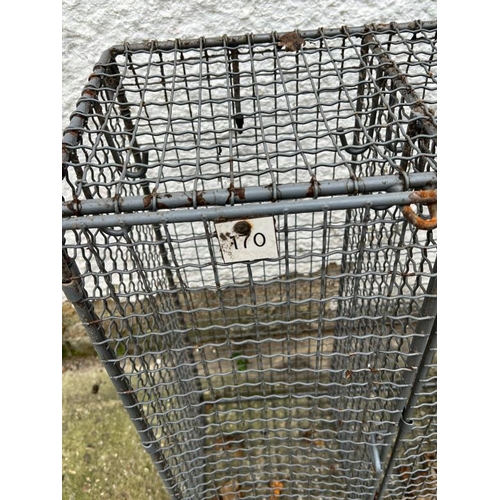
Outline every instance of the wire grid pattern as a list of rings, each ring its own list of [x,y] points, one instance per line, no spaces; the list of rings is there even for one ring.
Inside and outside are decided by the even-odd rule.
[[[87,324],[90,335],[163,478],[172,498],[376,498],[434,498],[436,493],[435,350],[431,345],[435,313],[428,306],[435,301],[436,231],[419,231],[402,216],[399,206],[277,214],[274,219],[280,258],[228,264],[223,261],[213,221],[202,218],[182,222],[124,225],[102,229],[89,227],[64,231],[64,261],[79,265],[75,279],[85,291],[76,306],[92,312]],[[124,201],[139,196],[144,210],[159,210],[157,194],[184,200],[179,210],[204,210],[210,190],[226,191],[225,205],[243,204],[248,187],[265,187],[274,202],[283,186],[308,184],[308,197],[317,197],[322,182],[436,171],[435,107],[436,103],[436,25],[418,24],[304,34],[305,44],[296,51],[283,51],[278,36],[223,38],[216,44],[200,41],[127,45],[99,63],[92,77],[100,82],[85,91],[65,137],[64,203],[84,213],[86,201],[102,200],[98,206],[119,211]]]

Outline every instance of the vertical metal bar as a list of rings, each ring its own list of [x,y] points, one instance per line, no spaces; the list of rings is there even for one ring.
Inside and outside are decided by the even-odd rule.
[[[430,279],[420,313],[420,317],[425,318],[418,324],[406,363],[408,369],[404,371],[403,376],[401,393],[398,399],[397,409],[391,414],[393,425],[398,425],[396,435],[389,433],[381,457],[382,464],[386,463],[379,487],[373,498],[375,500],[382,497],[383,492],[386,487],[394,465],[398,444],[408,431],[411,419],[412,406],[415,395],[420,391],[420,383],[426,376],[436,343],[437,291],[437,260],[435,260],[432,271],[433,275]]]
[[[140,370],[135,371],[144,387],[149,387],[153,396],[149,402],[154,414],[159,415],[164,414],[166,410],[164,395],[161,391],[162,386],[155,378],[155,371],[151,370],[147,360],[148,354],[144,350],[144,346],[141,342],[141,337],[134,334],[132,327],[128,321],[125,321],[125,329],[134,348],[134,358],[140,366]],[[88,247],[95,260],[109,291],[110,295],[121,317],[126,318],[127,314],[112,284],[104,262],[99,254],[93,237],[89,230],[83,230],[89,243]],[[164,351],[173,356],[173,378],[180,388],[185,399],[184,403],[194,414],[194,405],[188,400],[192,393],[186,384],[183,374],[184,363],[178,363],[179,352],[170,351],[168,346],[163,345]],[[134,251],[133,244],[127,231],[123,231],[122,237],[126,240],[131,253],[132,258],[137,266],[142,284],[147,295],[151,297],[151,290],[137,256]],[[156,324],[159,328],[162,323],[157,306],[153,302],[152,307]],[[192,478],[184,472],[181,477],[184,482],[197,490],[199,485],[190,484]],[[162,420],[160,426],[165,436],[169,436],[168,424]],[[180,421],[179,424],[184,427],[184,431],[192,431],[193,428],[185,429],[186,422]],[[141,414],[143,419],[149,419],[150,415]],[[164,336],[156,336],[163,344]],[[191,455],[192,450],[188,450],[187,455]],[[201,405],[197,405],[199,413]],[[196,425],[193,430],[199,430]],[[196,457],[197,461],[201,457]]]
[[[273,41],[275,42],[273,46],[273,79],[272,77],[273,85],[273,94],[274,116],[273,115],[274,123],[274,139],[276,142],[276,152],[279,153],[279,149],[278,132],[279,128],[278,127],[279,120],[278,119],[278,64],[278,51],[276,41],[276,33],[273,33]],[[278,153],[276,156],[276,167],[279,168],[280,166],[280,156]],[[259,119],[262,124],[261,114],[259,111]],[[252,63],[252,72],[254,75],[255,71],[254,68]],[[278,183],[280,179],[278,176]]]
[[[422,381],[426,376],[429,365],[432,361],[437,340],[436,329],[436,321],[433,322],[432,328],[429,334],[428,343],[425,349],[419,369],[416,375],[415,382],[412,383],[411,392],[408,401],[401,414],[397,432],[393,442],[385,455],[388,456],[388,461],[383,473],[377,492],[373,497],[373,500],[381,499],[390,479],[395,463],[400,444],[409,431],[412,424],[412,418],[415,403],[422,386]]]
[[[240,134],[243,132],[244,118],[241,112],[240,83],[239,50],[236,48],[230,50],[231,70],[230,75],[231,75],[233,99],[235,128],[237,129]]]
[[[71,302],[79,317],[120,398],[138,433],[145,449],[151,456],[156,467],[169,492],[175,500],[184,500],[176,480],[152,431],[140,410],[141,406],[120,365],[116,360],[116,354],[106,342],[106,335],[84,287],[80,273],[74,260],[63,250],[62,262],[63,278],[62,288],[67,298]]]

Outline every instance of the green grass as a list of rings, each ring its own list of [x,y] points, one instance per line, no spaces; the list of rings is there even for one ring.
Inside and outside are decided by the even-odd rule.
[[[66,370],[62,377],[62,405],[63,409],[62,426],[63,435],[62,454],[63,475],[62,484],[63,500],[96,499],[141,500],[168,500],[169,497],[152,461],[142,446],[138,435],[104,369],[96,362],[85,362],[84,367]],[[92,390],[94,384],[99,384],[99,390],[95,395]]]

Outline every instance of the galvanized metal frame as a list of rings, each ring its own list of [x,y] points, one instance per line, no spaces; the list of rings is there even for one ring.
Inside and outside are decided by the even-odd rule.
[[[295,32],[298,42],[291,54],[283,53],[282,33],[121,45],[102,53],[63,138],[63,174],[66,190],[63,206],[63,290],[78,312],[99,355],[173,499],[239,495],[255,498],[384,498],[435,498],[435,414],[436,248],[434,229],[437,198],[436,120],[429,106],[435,104],[436,22],[414,23]],[[277,259],[229,264],[221,263],[213,222],[257,218],[274,215],[281,256]],[[408,210],[411,205],[429,208],[429,216]],[[336,96],[333,111],[322,95]],[[214,110],[219,104],[225,106],[227,117]],[[158,118],[147,110],[158,105]],[[180,88],[184,93],[174,114]],[[216,142],[203,142],[209,132]],[[184,105],[187,119],[177,111]],[[338,118],[348,109],[348,119]]]

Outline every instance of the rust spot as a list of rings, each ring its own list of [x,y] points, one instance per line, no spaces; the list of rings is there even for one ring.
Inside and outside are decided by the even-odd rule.
[[[204,192],[200,191],[201,192],[197,192],[196,198],[196,202],[198,206],[203,206],[207,205],[207,203],[203,196]]]
[[[82,95],[87,96],[91,96],[89,97],[95,98],[96,94],[96,91],[92,89],[88,88],[87,88],[83,90]]]
[[[410,199],[412,203],[421,203],[426,204],[437,203],[437,189],[431,190],[425,190],[415,191],[410,194]]]
[[[281,36],[278,43],[278,47],[284,47],[286,51],[298,51],[301,47],[301,46],[305,44],[305,41],[297,32],[293,31],[292,32],[288,32]]]
[[[143,204],[144,208],[150,207],[148,206],[151,205],[152,199],[153,197],[150,193],[143,198]]]
[[[273,185],[272,183],[270,184],[265,186],[265,188],[269,190],[271,194],[271,202],[273,202],[273,203],[277,201],[276,196],[275,198],[274,193]]]
[[[231,182],[227,190],[229,194],[226,203],[230,203],[231,197],[231,196],[234,192],[235,198],[236,196],[239,200],[244,201],[246,197],[245,190],[245,188],[235,188],[234,183],[235,182]]]
[[[244,201],[246,196],[245,193],[245,188],[235,188],[233,187],[234,192],[237,197],[241,200]]]
[[[76,215],[80,215],[80,211],[81,205],[79,198],[75,198],[71,201],[69,201],[65,203],[65,205],[72,213]]]
[[[306,196],[308,197],[315,198],[317,189],[319,189],[320,184],[317,181],[315,176],[311,177],[310,185],[307,191]]]
[[[416,214],[413,210],[409,205],[402,207],[402,212],[405,218],[418,229],[425,230],[434,230],[437,226],[437,215],[432,215],[436,211],[431,209],[436,206],[435,205],[429,205],[430,218],[426,219]]]
[[[232,193],[234,193],[234,184],[235,183],[231,182],[228,188],[228,197],[226,200],[226,204],[229,204],[230,202]],[[232,159],[230,159],[231,171],[232,169]]]
[[[153,208],[160,209],[165,209],[169,207],[163,203],[159,202],[158,199],[157,191],[158,190],[154,189],[153,192],[143,197],[143,204],[144,208],[155,209]],[[156,199],[156,203],[155,207],[152,205],[153,199]],[[165,196],[169,197],[171,196],[167,195]]]
[[[410,194],[410,199],[412,203],[428,204],[429,218],[425,218],[415,213],[413,209],[410,205],[406,205],[401,208],[401,210],[405,218],[418,229],[425,230],[434,230],[437,226],[437,190],[423,190],[419,191],[416,191]]]

